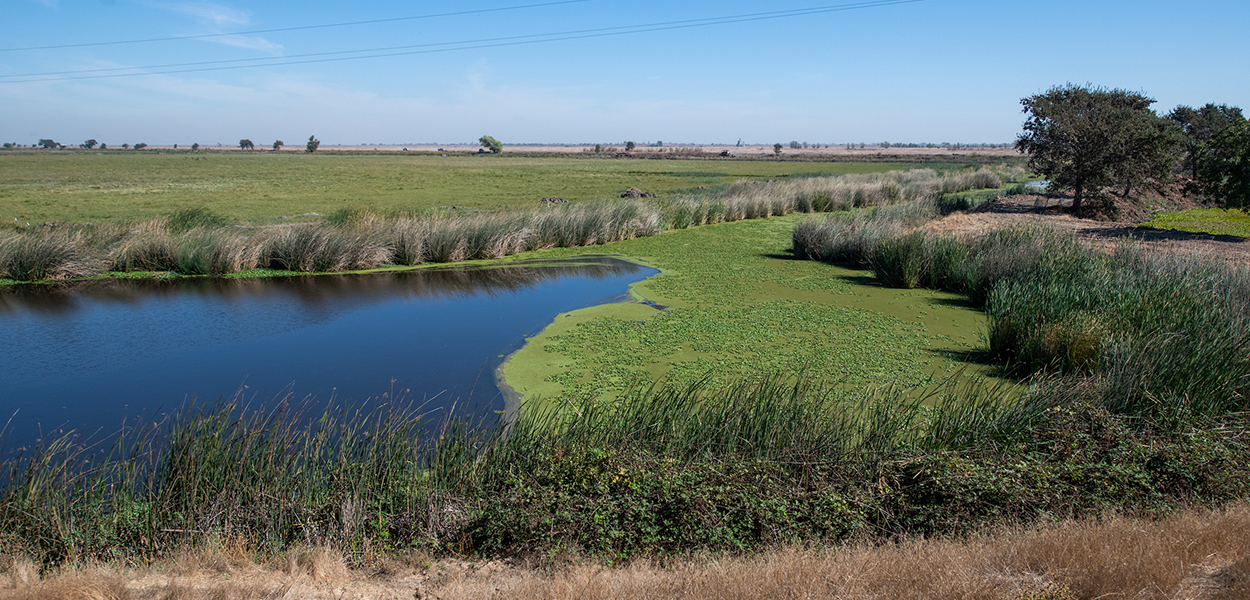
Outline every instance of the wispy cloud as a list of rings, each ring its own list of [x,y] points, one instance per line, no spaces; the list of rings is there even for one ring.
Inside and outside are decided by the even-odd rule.
[[[280,55],[283,48],[283,46],[270,41],[260,36],[248,36],[240,35],[238,36],[226,36],[211,38],[204,40],[241,48],[264,51],[276,55]]]
[[[157,8],[193,18],[200,27],[198,34],[227,34],[232,29],[252,24],[251,12],[212,2],[157,2],[149,5]],[[248,35],[223,35],[212,37],[201,38],[203,41],[217,43],[235,47],[261,51],[275,55],[282,54],[283,46],[260,36]]]
[[[174,12],[190,16],[202,23],[220,26],[225,25],[245,25],[251,23],[251,13],[237,9],[213,3],[199,3],[184,2],[178,3],[159,4],[158,7]]]

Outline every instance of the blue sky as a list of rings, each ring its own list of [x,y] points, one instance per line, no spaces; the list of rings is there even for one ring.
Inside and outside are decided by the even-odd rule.
[[[326,144],[469,142],[486,133],[508,143],[657,141],[690,143],[857,142],[1011,142],[1021,127],[1020,98],[1070,81],[1146,92],[1162,113],[1179,104],[1227,103],[1249,109],[1250,2],[1226,0],[1181,2],[1101,1],[926,0],[896,3],[811,0],[689,2],[633,1],[484,0],[477,2],[250,2],[182,0],[0,0],[0,141],[30,144],[43,137],[74,144],[91,137],[117,146],[124,142],[232,144],[245,137],[265,145],[276,139],[299,144],[313,133]],[[644,27],[629,33],[500,46],[478,40],[639,26],[841,5],[848,10],[675,29]],[[70,77],[131,72],[100,69],[251,60],[144,72],[262,63],[263,67],[92,79]],[[423,45],[399,56],[302,64],[271,64],[302,55]],[[292,31],[246,32],[493,9],[507,10]],[[165,41],[26,50],[11,49],[174,37]]]

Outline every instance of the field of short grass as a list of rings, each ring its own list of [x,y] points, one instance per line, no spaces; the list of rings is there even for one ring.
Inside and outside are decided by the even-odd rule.
[[[1195,233],[1207,233],[1217,235],[1228,235],[1242,237],[1250,237],[1250,214],[1236,210],[1212,209],[1195,209],[1183,211],[1157,214],[1149,221],[1141,224],[1145,227],[1174,230]]]
[[[835,163],[748,161],[705,159],[649,160],[535,157],[516,155],[474,156],[327,154],[214,153],[181,151],[165,153],[143,152],[66,153],[40,152],[0,152],[0,221],[37,224],[50,221],[107,223],[137,221],[170,214],[178,210],[201,207],[240,221],[262,224],[291,220],[310,220],[303,213],[327,214],[347,206],[384,212],[419,210],[455,206],[487,210],[540,204],[541,198],[557,196],[575,202],[616,196],[631,187],[662,194],[700,187],[713,188],[744,179],[772,179],[821,174],[828,175],[875,172],[906,168],[910,165],[885,163]],[[925,165],[939,170],[957,165]]]

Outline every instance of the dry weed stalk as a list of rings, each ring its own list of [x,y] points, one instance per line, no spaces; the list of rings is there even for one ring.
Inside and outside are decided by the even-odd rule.
[[[439,560],[423,554],[379,558],[376,563],[349,572],[341,553],[323,548],[297,548],[260,565],[240,558],[231,548],[219,545],[187,554],[149,571],[94,567],[61,569],[41,581],[31,572],[19,583],[13,559],[4,564],[14,583],[0,597],[18,599],[69,598],[252,598],[275,597],[330,598],[343,596],[363,598],[506,598],[518,600],[588,600],[625,598],[756,599],[779,598],[843,598],[861,600],[994,600],[1036,598],[1226,599],[1245,598],[1250,586],[1250,504],[1219,510],[1191,510],[1161,521],[1120,516],[1054,524],[1035,529],[995,530],[964,539],[911,539],[881,544],[864,543],[838,548],[788,548],[749,556],[657,561],[644,559],[612,568],[573,559],[573,565],[553,572],[502,563]]]

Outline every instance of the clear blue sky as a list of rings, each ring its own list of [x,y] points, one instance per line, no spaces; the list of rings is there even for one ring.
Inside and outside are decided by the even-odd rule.
[[[124,142],[230,144],[247,137],[261,145],[278,138],[295,145],[315,133],[325,144],[469,142],[486,133],[507,143],[656,141],[701,143],[846,142],[1011,142],[1022,124],[1019,99],[1068,82],[1143,91],[1155,99],[1160,113],[1180,104],[1227,103],[1249,109],[1250,4],[1241,0],[1199,0],[1181,3],[1146,0],[926,0],[908,3],[861,2],[863,8],[779,18],[491,47],[474,40],[566,33],[842,5],[848,0],[574,2],[521,9],[293,31],[245,32],[542,4],[553,0],[485,0],[477,2],[253,2],[181,0],[0,0],[0,49],[219,34],[235,35],[143,43],[0,51],[0,141],[30,144],[43,137],[74,145],[90,137],[116,146]],[[299,55],[421,45],[397,52],[447,50],[358,60],[94,79],[68,79],[124,67],[261,59],[250,64],[300,60]],[[47,76],[30,74],[68,71],[87,73]],[[146,70],[169,71],[218,65]]]

